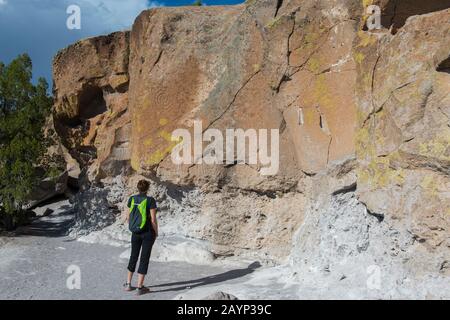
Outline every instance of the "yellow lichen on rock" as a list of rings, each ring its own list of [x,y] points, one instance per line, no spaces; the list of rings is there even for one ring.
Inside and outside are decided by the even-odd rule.
[[[308,60],[307,65],[308,70],[312,72],[313,73],[317,73],[321,70],[320,69],[321,64],[318,58],[312,57]]]
[[[361,64],[363,61],[365,57],[365,55],[360,52],[356,52],[354,55],[354,59],[356,63]]]
[[[150,137],[144,140],[144,146],[148,146],[147,147],[152,145],[153,141],[154,140]]]
[[[159,124],[162,126],[166,126],[164,125],[168,124],[169,120],[165,118],[161,118],[159,121]]]
[[[438,194],[438,181],[437,181],[435,176],[431,175],[425,175],[420,184],[421,188],[425,190],[426,194],[430,196],[431,197],[436,197]]]
[[[280,24],[281,24],[282,17],[276,17],[278,18],[274,18],[266,25],[266,29],[267,28],[269,29],[274,28]]]
[[[360,39],[360,41],[358,45],[357,44],[357,48],[360,47],[367,47],[376,43],[377,41],[377,37],[367,32],[361,31],[360,30],[357,34]]]
[[[444,131],[439,133],[435,138],[423,143],[419,144],[419,154],[423,156],[436,158],[440,160],[450,161],[450,129],[447,127]]]
[[[316,81],[314,87],[314,92],[315,100],[319,102],[319,107],[329,108],[333,108],[334,102],[333,98],[330,96],[330,92],[329,88],[327,84],[326,76],[324,74],[320,74],[316,79]]]
[[[358,158],[363,159],[370,159],[375,157],[375,147],[374,147],[372,142],[371,135],[368,128],[364,127],[359,129],[356,133],[355,140],[356,147],[355,148]]]
[[[385,188],[392,184],[402,186],[405,180],[405,175],[403,169],[394,169],[390,167],[390,157],[377,157],[371,161],[367,167],[367,171],[366,180],[370,186],[372,190],[381,188]]]

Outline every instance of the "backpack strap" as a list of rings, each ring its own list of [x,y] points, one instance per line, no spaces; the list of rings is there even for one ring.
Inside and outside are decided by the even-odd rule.
[[[129,210],[130,208],[130,213],[131,213],[135,205],[135,200],[133,196],[131,198],[131,204]]]
[[[147,219],[147,204],[148,202],[146,197],[138,206],[138,208],[142,218],[140,227],[141,229],[145,226]]]

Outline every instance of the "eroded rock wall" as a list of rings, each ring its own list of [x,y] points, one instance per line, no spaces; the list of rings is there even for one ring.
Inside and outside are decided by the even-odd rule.
[[[303,0],[263,0],[225,7],[159,8],[141,12],[130,31],[84,40],[60,52],[54,62],[55,94],[55,126],[65,145],[84,170],[87,182],[107,189],[119,174],[128,186],[122,193],[123,199],[134,191],[134,185],[140,174],[153,180],[161,205],[161,216],[168,231],[209,241],[213,252],[219,256],[250,254],[283,262],[288,256],[298,265],[309,256],[325,257],[330,249],[329,261],[313,258],[313,267],[336,266],[339,260],[372,252],[382,259],[392,259],[379,246],[390,246],[410,259],[417,256],[419,266],[432,256],[434,266],[426,272],[446,273],[448,268],[449,209],[449,101],[449,1],[415,1]],[[169,136],[174,129],[185,128],[192,132],[194,120],[201,120],[203,129],[280,129],[280,164],[278,174],[271,176],[261,176],[261,166],[252,164],[174,165],[169,155],[174,145]],[[367,5],[380,5],[382,14],[382,29],[369,31],[365,25]],[[333,232],[340,235],[352,229],[342,246],[328,246]],[[342,203],[342,217],[326,217]],[[367,239],[375,236],[386,237],[384,245]],[[312,227],[324,234],[313,239]],[[403,268],[400,257],[394,264],[398,271]],[[119,202],[101,204],[122,209]],[[352,263],[373,262],[355,257]],[[389,238],[393,229],[401,235]]]
[[[54,116],[55,128],[64,144],[73,158],[77,160],[81,167],[88,170],[91,180],[117,175],[128,171],[130,156],[129,146],[130,136],[130,119],[128,111],[128,94],[129,76],[128,72],[129,56],[129,32],[119,32],[109,35],[83,40],[59,52],[54,59],[53,67],[54,89]]]
[[[394,36],[389,33],[371,34],[361,33],[355,45],[355,55],[358,59],[358,78],[356,90],[358,101],[358,109],[357,156],[359,161],[358,176],[358,198],[367,205],[369,210],[375,213],[387,216],[406,227],[413,234],[415,239],[431,249],[449,249],[449,218],[450,198],[448,192],[450,184],[449,175],[450,171],[450,132],[449,121],[450,105],[448,97],[450,90],[450,76],[443,66],[448,59],[450,52],[450,10],[443,10],[432,14],[410,17],[402,28]]]

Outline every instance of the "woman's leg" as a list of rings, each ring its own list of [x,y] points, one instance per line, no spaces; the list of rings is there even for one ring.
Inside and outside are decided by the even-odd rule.
[[[155,239],[152,233],[151,232],[147,233],[143,236],[142,244],[142,247],[138,272],[138,288],[142,288],[144,283],[145,277],[146,273],[147,275],[149,260],[150,260],[151,252]]]
[[[128,266],[128,270],[127,283],[131,283],[133,275],[135,271],[135,270],[142,244],[142,238],[138,235],[132,234],[131,241],[131,251],[130,258]]]
[[[137,288],[143,288],[145,279],[145,274],[142,274],[138,273],[138,277]]]
[[[130,271],[128,271],[127,276],[127,283],[130,284],[131,284],[132,278],[134,273]]]

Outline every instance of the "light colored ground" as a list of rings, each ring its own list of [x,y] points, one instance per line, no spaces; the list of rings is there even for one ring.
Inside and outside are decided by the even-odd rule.
[[[72,218],[68,204],[58,206],[53,206],[54,212],[48,216],[39,218],[29,226],[20,228],[14,237],[0,236],[0,299],[172,299],[181,294],[185,294],[191,289],[207,288],[205,292],[214,292],[216,286],[227,283],[231,284],[244,281],[249,278],[254,268],[194,265],[182,262],[150,262],[149,276],[145,284],[152,287],[152,293],[137,298],[134,293],[123,292],[121,287],[125,278],[127,261],[124,257],[124,248],[98,244],[91,244],[73,240],[63,235]],[[68,289],[66,283],[71,274],[67,273],[68,269],[72,265],[79,266],[81,273],[81,289]]]
[[[403,282],[393,282],[386,271],[381,269],[380,288],[372,288],[367,285],[367,278],[371,275],[357,269],[354,264],[344,265],[334,273],[309,268],[300,273],[288,265],[272,267],[263,267],[249,261],[227,259],[210,261],[202,244],[186,238],[182,239],[163,237],[158,238],[150,266],[146,285],[151,287],[152,293],[139,297],[132,293],[124,292],[121,287],[125,280],[129,249],[123,246],[127,242],[126,233],[116,226],[76,241],[64,235],[72,220],[71,206],[66,202],[51,204],[53,212],[37,219],[30,225],[19,229],[14,236],[0,236],[0,299],[202,299],[218,291],[231,294],[240,299],[399,299],[444,299],[448,298],[449,279],[437,275],[417,280],[402,278]],[[73,278],[72,274],[67,273],[70,266],[78,266],[81,273],[81,289],[70,290],[67,286],[67,278]],[[307,254],[310,259],[314,258],[314,250]],[[114,241],[115,231],[122,236]],[[331,255],[326,248],[319,252],[327,252],[327,258]]]

